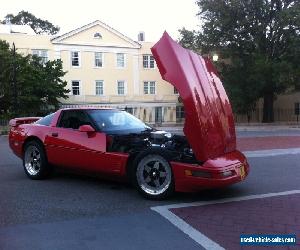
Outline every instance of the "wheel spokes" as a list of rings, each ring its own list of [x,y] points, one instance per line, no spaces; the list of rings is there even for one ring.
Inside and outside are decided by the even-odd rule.
[[[151,168],[147,163],[144,168],[147,173],[149,174],[151,170]]]
[[[141,189],[148,194],[157,195],[161,194],[167,190],[171,183],[172,177],[172,173],[167,161],[164,160],[163,157],[154,155],[156,156],[150,157],[146,157],[146,159],[142,160],[140,164],[138,165],[136,174],[138,183]]]
[[[36,157],[37,160],[40,160],[40,154],[38,152],[35,157]]]
[[[152,179],[151,180],[150,176],[147,176],[145,179],[145,181],[148,185],[150,183]]]
[[[39,151],[36,147],[32,146],[31,146],[26,150],[25,157],[25,168],[27,169],[28,173],[32,175],[36,175],[40,170],[41,166],[41,155]]]
[[[154,164],[153,168],[157,169],[158,171],[159,167],[159,162],[157,160]]]

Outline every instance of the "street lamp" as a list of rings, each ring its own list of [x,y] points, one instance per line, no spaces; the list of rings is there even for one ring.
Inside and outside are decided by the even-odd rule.
[[[212,58],[214,62],[217,62],[219,57],[218,56],[217,54],[214,54]]]

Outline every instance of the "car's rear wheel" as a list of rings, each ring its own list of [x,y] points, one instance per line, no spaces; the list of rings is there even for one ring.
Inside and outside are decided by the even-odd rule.
[[[136,184],[139,190],[145,197],[153,199],[161,199],[169,197],[174,191],[174,183],[172,171],[171,167],[169,163],[166,158],[161,155],[157,154],[148,154],[138,160],[135,170]]]
[[[50,174],[50,167],[48,164],[45,152],[43,147],[39,142],[35,141],[31,141],[27,143],[26,144],[24,150],[23,164],[25,172],[29,178],[34,179],[42,179],[47,178]]]

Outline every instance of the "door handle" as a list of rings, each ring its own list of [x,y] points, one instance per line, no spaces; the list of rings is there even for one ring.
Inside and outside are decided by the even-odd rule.
[[[51,134],[53,137],[58,137],[58,133],[55,132]]]

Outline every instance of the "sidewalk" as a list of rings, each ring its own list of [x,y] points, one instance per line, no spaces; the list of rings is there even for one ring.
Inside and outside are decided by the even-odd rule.
[[[242,124],[237,124],[236,126],[236,130],[239,131],[259,131],[263,130],[268,131],[289,130],[293,130],[298,131],[300,132],[300,124],[298,125],[291,125],[265,124],[248,124],[250,125]]]
[[[257,137],[245,137],[237,138],[237,148],[241,151],[254,151],[261,150],[278,149],[299,148],[300,148],[300,134],[299,132],[299,136],[279,136]]]
[[[277,131],[286,130],[299,131],[300,133],[300,124],[298,125],[284,125],[264,124],[251,124],[247,125],[243,124],[237,124],[236,127],[236,131]],[[175,125],[173,126],[153,126],[158,129],[171,132],[182,132],[183,130],[183,125]]]

